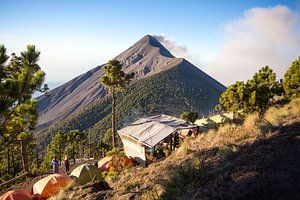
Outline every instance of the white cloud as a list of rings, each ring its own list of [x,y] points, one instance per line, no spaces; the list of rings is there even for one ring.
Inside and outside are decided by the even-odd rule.
[[[179,57],[183,57],[187,55],[188,54],[187,47],[184,45],[180,45],[178,44],[174,41],[167,38],[163,35],[154,35],[155,38],[160,42],[172,53],[176,56]]]
[[[161,34],[162,35],[154,35],[154,37],[166,47],[175,57],[184,58],[188,60],[197,65],[202,66],[203,64],[199,55],[192,54],[188,49],[186,45],[183,45],[179,44],[174,40],[168,38]]]
[[[253,8],[245,11],[242,17],[234,20],[226,24],[224,30],[224,41],[220,50],[220,52],[215,61],[206,66],[205,70],[223,83],[227,85],[234,83],[237,80],[246,80],[252,77],[252,75],[262,67],[268,65],[276,72],[278,78],[282,78],[284,73],[293,61],[300,56],[300,22],[299,15],[285,6],[275,6],[277,7],[263,8]]]

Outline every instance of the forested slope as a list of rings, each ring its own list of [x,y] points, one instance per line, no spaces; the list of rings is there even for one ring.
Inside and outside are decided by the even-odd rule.
[[[170,115],[178,116],[185,111],[193,111],[197,112],[201,115],[205,115],[212,111],[218,100],[221,91],[220,91],[210,84],[209,81],[202,78],[196,72],[193,65],[192,65],[182,58],[181,62],[176,66],[166,71],[138,81],[134,83],[117,95],[117,105],[116,109],[117,115],[117,127],[119,128],[142,116],[148,116],[162,113]],[[95,135],[100,136],[108,130],[110,126],[111,98],[108,96],[92,104],[74,115],[70,116],[66,119],[59,122],[49,128],[48,133],[52,133],[59,130],[66,132],[73,129],[90,130]]]

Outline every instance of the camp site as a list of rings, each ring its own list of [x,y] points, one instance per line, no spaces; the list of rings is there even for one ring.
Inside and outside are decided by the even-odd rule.
[[[182,138],[193,135],[195,137],[199,132],[199,127],[196,125],[187,123],[183,120],[178,118],[161,114],[163,115],[159,115],[146,118],[142,118],[132,123],[118,131],[124,147],[124,151],[127,156],[132,158],[141,164],[146,165],[151,160],[169,155],[172,151],[179,147]]]
[[[119,0],[0,0],[0,183],[0,200],[220,200],[300,200],[300,0],[248,0],[244,1],[230,0],[153,0],[149,1]]]
[[[145,167],[155,161],[164,159],[174,151],[179,148],[184,139],[188,137],[196,137],[199,133],[204,133],[207,129],[187,122],[181,119],[171,116],[162,114],[160,115],[153,116],[146,118],[141,118],[134,122],[119,130],[118,133],[123,144],[124,151],[123,155],[120,151],[110,152],[98,161],[93,162],[94,159],[84,160],[82,164],[77,165],[70,173],[64,172],[52,174],[45,176],[33,184],[30,190],[26,189],[16,189],[6,192],[0,199],[17,199],[24,198],[45,199],[50,198],[58,194],[62,188],[74,187],[98,181],[104,181],[103,172],[110,172],[112,168],[119,173],[129,167],[136,166],[141,166]],[[77,161],[82,162],[82,160]]]

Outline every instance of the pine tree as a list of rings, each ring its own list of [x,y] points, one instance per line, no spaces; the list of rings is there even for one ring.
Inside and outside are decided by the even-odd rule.
[[[262,117],[265,111],[270,105],[274,96],[278,95],[282,95],[283,91],[281,82],[276,81],[276,75],[270,67],[265,66],[255,73],[252,79],[248,80],[246,84],[244,82],[238,81],[234,84],[228,87],[226,91],[222,94],[219,100],[220,105],[219,107],[224,110],[232,112],[235,114],[241,113],[242,114],[246,114],[254,112],[258,112],[261,117]]]
[[[0,151],[5,153],[7,161],[6,165],[7,167],[7,173],[13,171],[14,175],[18,167],[13,166],[17,160],[18,155],[21,153],[21,157],[23,169],[25,172],[29,172],[28,150],[32,150],[29,146],[29,138],[32,138],[31,130],[35,127],[37,120],[37,112],[36,110],[37,102],[31,99],[31,95],[36,91],[44,91],[41,87],[44,80],[45,74],[37,63],[39,59],[40,53],[33,45],[28,45],[26,51],[22,52],[20,57],[13,54],[11,56],[8,64],[6,64],[9,57],[6,54],[6,50],[4,46],[0,45],[0,119]],[[15,152],[16,148],[20,148],[18,152]]]
[[[116,92],[121,91],[119,90],[124,89],[127,84],[129,84],[134,76],[134,73],[126,74],[122,71],[122,67],[121,63],[117,60],[110,60],[104,67],[104,71],[105,75],[100,78],[100,83],[108,88],[110,93],[112,97],[112,145],[114,149],[116,146],[116,135],[115,131],[116,125],[115,119],[116,97]]]
[[[288,98],[295,98],[300,97],[300,57],[296,60],[295,60],[284,75],[283,85],[285,93]]]
[[[76,154],[79,154],[80,150],[81,147],[82,149],[82,143],[85,138],[86,138],[86,134],[83,133],[78,130],[71,130],[70,132],[66,134],[67,142],[68,144],[65,149],[65,153],[67,154],[71,154],[74,164],[76,159]]]
[[[188,123],[194,123],[198,117],[198,113],[196,112],[183,112],[180,116],[180,118],[184,120]]]

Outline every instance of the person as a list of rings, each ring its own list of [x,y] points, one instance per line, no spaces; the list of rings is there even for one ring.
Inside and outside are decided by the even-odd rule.
[[[98,169],[98,162],[96,161],[94,161],[94,167],[95,165]]]
[[[59,164],[56,158],[56,156],[54,156],[52,161],[51,162],[51,168],[53,169],[53,173],[58,173]]]
[[[67,155],[65,155],[65,160],[64,161],[65,165],[65,169],[66,173],[68,173],[70,169],[69,168],[70,165]]]

